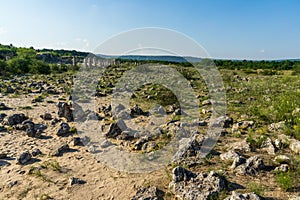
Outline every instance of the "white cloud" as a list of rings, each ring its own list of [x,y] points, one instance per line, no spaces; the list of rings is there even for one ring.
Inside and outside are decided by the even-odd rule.
[[[0,27],[0,35],[7,33],[7,29],[4,27]]]
[[[84,38],[77,38],[76,40],[79,44],[80,48],[84,50],[88,50],[90,46],[90,43],[88,39]]]
[[[259,51],[261,52],[259,53],[265,53],[265,50],[263,49]]]

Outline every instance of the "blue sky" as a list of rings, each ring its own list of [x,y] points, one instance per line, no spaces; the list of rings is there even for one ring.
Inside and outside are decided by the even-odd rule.
[[[216,58],[261,59],[300,58],[300,1],[295,0],[184,0],[97,0],[46,0],[42,1],[36,0],[19,1],[15,0],[6,1],[0,0],[0,43],[21,46],[40,48],[73,49],[87,51],[93,51],[98,45],[114,35],[134,28],[151,27],[158,27],[172,29],[183,33],[191,37],[204,47],[211,56]]]

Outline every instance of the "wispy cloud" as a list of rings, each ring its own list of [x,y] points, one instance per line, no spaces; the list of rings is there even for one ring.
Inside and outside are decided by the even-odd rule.
[[[77,38],[76,40],[80,45],[81,48],[85,50],[88,50],[90,46],[90,43],[88,39],[84,38]]]
[[[262,49],[261,48],[260,53],[265,53],[265,51],[266,50]]]
[[[4,27],[0,27],[0,35],[4,34],[8,32],[6,28]]]

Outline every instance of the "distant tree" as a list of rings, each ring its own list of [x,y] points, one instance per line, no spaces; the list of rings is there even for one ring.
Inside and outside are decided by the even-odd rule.
[[[7,66],[7,63],[5,61],[1,60],[0,61],[0,72],[2,76],[6,70]]]
[[[15,74],[19,74],[28,73],[30,70],[29,66],[30,64],[28,60],[23,58],[13,57],[15,58],[13,58],[8,61],[7,62],[7,66],[8,64],[7,68],[9,72]]]

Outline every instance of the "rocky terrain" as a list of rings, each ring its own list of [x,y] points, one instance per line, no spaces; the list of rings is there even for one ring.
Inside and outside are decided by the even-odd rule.
[[[263,70],[220,70],[226,93],[226,115],[212,121],[213,110],[213,101],[210,97],[204,81],[196,70],[190,67],[172,64],[170,66],[182,73],[192,86],[199,104],[196,110],[199,120],[181,121],[191,113],[184,113],[179,101],[171,91],[157,84],[146,84],[137,89],[131,99],[128,108],[121,104],[111,106],[111,101],[116,85],[125,72],[133,68],[136,63],[126,62],[120,64],[110,65],[101,76],[94,91],[96,101],[94,110],[75,111],[82,109],[80,103],[89,102],[89,97],[79,93],[73,96],[72,89],[77,74],[45,75],[32,75],[8,77],[1,77],[0,120],[0,166],[1,170],[0,199],[132,199],[136,200],[183,199],[191,200],[198,199],[224,199],[228,200],[251,199],[300,199],[300,87],[299,76],[289,71],[281,71],[271,74]],[[129,154],[148,156],[166,147],[179,135],[186,132],[189,136],[183,144],[176,149],[168,161],[158,168],[147,173],[120,171],[97,159],[97,152],[104,152],[112,146]],[[216,146],[203,158],[201,152],[201,146],[204,142],[206,132],[214,123],[219,124],[221,128]],[[94,120],[103,133],[104,140],[99,144],[94,144],[93,139],[80,132],[80,126],[88,119]],[[136,131],[128,126],[130,121],[142,127],[147,127],[148,132]],[[123,158],[112,155],[111,159],[116,163]],[[186,131],[193,126],[192,132]]]

